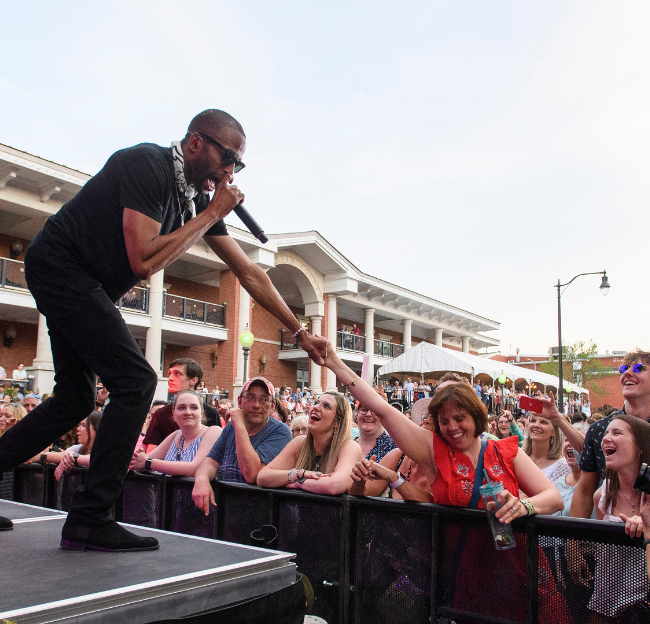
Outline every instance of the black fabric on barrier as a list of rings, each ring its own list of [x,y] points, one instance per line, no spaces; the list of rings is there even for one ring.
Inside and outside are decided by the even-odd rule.
[[[149,624],[173,624],[177,623],[188,624],[258,624],[262,622],[266,624],[302,624],[306,613],[304,584],[299,574],[296,582],[284,589],[235,605],[201,614],[175,619],[158,620]]]
[[[340,547],[342,524],[341,505],[335,506],[325,502],[302,497],[297,500],[286,500],[279,510],[277,548],[282,551],[295,553],[299,572],[308,578],[314,590],[314,601],[313,614],[323,618],[328,622],[339,622],[340,616],[338,607],[339,587],[342,561],[340,555]]]
[[[10,471],[7,471],[3,473],[0,473],[0,499],[13,500],[14,496],[14,470]]]
[[[182,482],[173,487],[172,500],[172,507],[171,530],[178,533],[186,534],[209,538],[214,538],[217,534],[217,508],[213,506],[210,507],[209,515],[205,516],[204,512],[195,506],[191,497],[193,483]]]
[[[356,600],[355,621],[361,624],[374,624],[382,622],[399,624],[429,622],[431,596],[430,591],[431,575],[432,533],[430,516],[422,514],[404,518],[402,504],[396,509],[381,509],[377,507],[360,509],[357,518],[357,557],[355,575]]]
[[[164,483],[156,480],[138,480],[125,481],[122,497],[122,521],[128,523],[150,528],[160,528],[163,524]]]

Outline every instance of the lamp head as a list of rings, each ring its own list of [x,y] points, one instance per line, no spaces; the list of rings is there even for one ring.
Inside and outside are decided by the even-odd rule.
[[[239,339],[240,343],[243,348],[250,348],[254,341],[254,335],[250,331],[247,323],[245,330],[240,334]]]
[[[605,296],[609,293],[610,287],[607,277],[606,272],[604,271],[600,287],[599,287],[602,295]]]

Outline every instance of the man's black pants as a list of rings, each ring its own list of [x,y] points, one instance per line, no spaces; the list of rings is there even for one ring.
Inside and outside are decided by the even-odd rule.
[[[10,469],[36,455],[87,417],[94,408],[96,374],[110,393],[110,400],[104,412],[92,449],[90,465],[84,484],[74,495],[68,518],[71,523],[96,525],[112,519],[111,510],[120,493],[137,440],[155,391],[157,376],[144,357],[114,303],[88,268],[74,258],[73,252],[39,241],[40,234],[28,248],[25,259],[26,280],[40,312],[46,317],[51,343],[55,373],[53,396],[37,407],[0,438],[0,472]]]

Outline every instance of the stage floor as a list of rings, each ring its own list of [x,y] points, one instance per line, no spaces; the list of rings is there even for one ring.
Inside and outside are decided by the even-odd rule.
[[[0,515],[14,520],[14,530],[0,533],[0,548],[4,580],[0,598],[0,617],[19,624],[70,621],[81,624],[127,622],[134,624],[144,624],[160,619],[181,617],[215,609],[283,589],[296,581],[296,569],[292,554],[127,525],[139,534],[156,537],[161,545],[160,550],[131,553],[109,553],[90,551],[70,551],[59,548],[61,529],[66,517],[64,513],[0,499]]]

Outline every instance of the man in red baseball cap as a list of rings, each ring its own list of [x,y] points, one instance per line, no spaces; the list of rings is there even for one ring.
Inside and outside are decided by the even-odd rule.
[[[192,496],[194,504],[208,515],[210,503],[215,504],[214,494],[210,482],[218,475],[221,480],[236,481],[255,484],[260,469],[274,459],[292,438],[288,425],[270,418],[274,400],[274,388],[268,380],[262,377],[255,377],[245,383],[238,399],[239,408],[230,411],[230,420],[208,455],[196,470]]]

